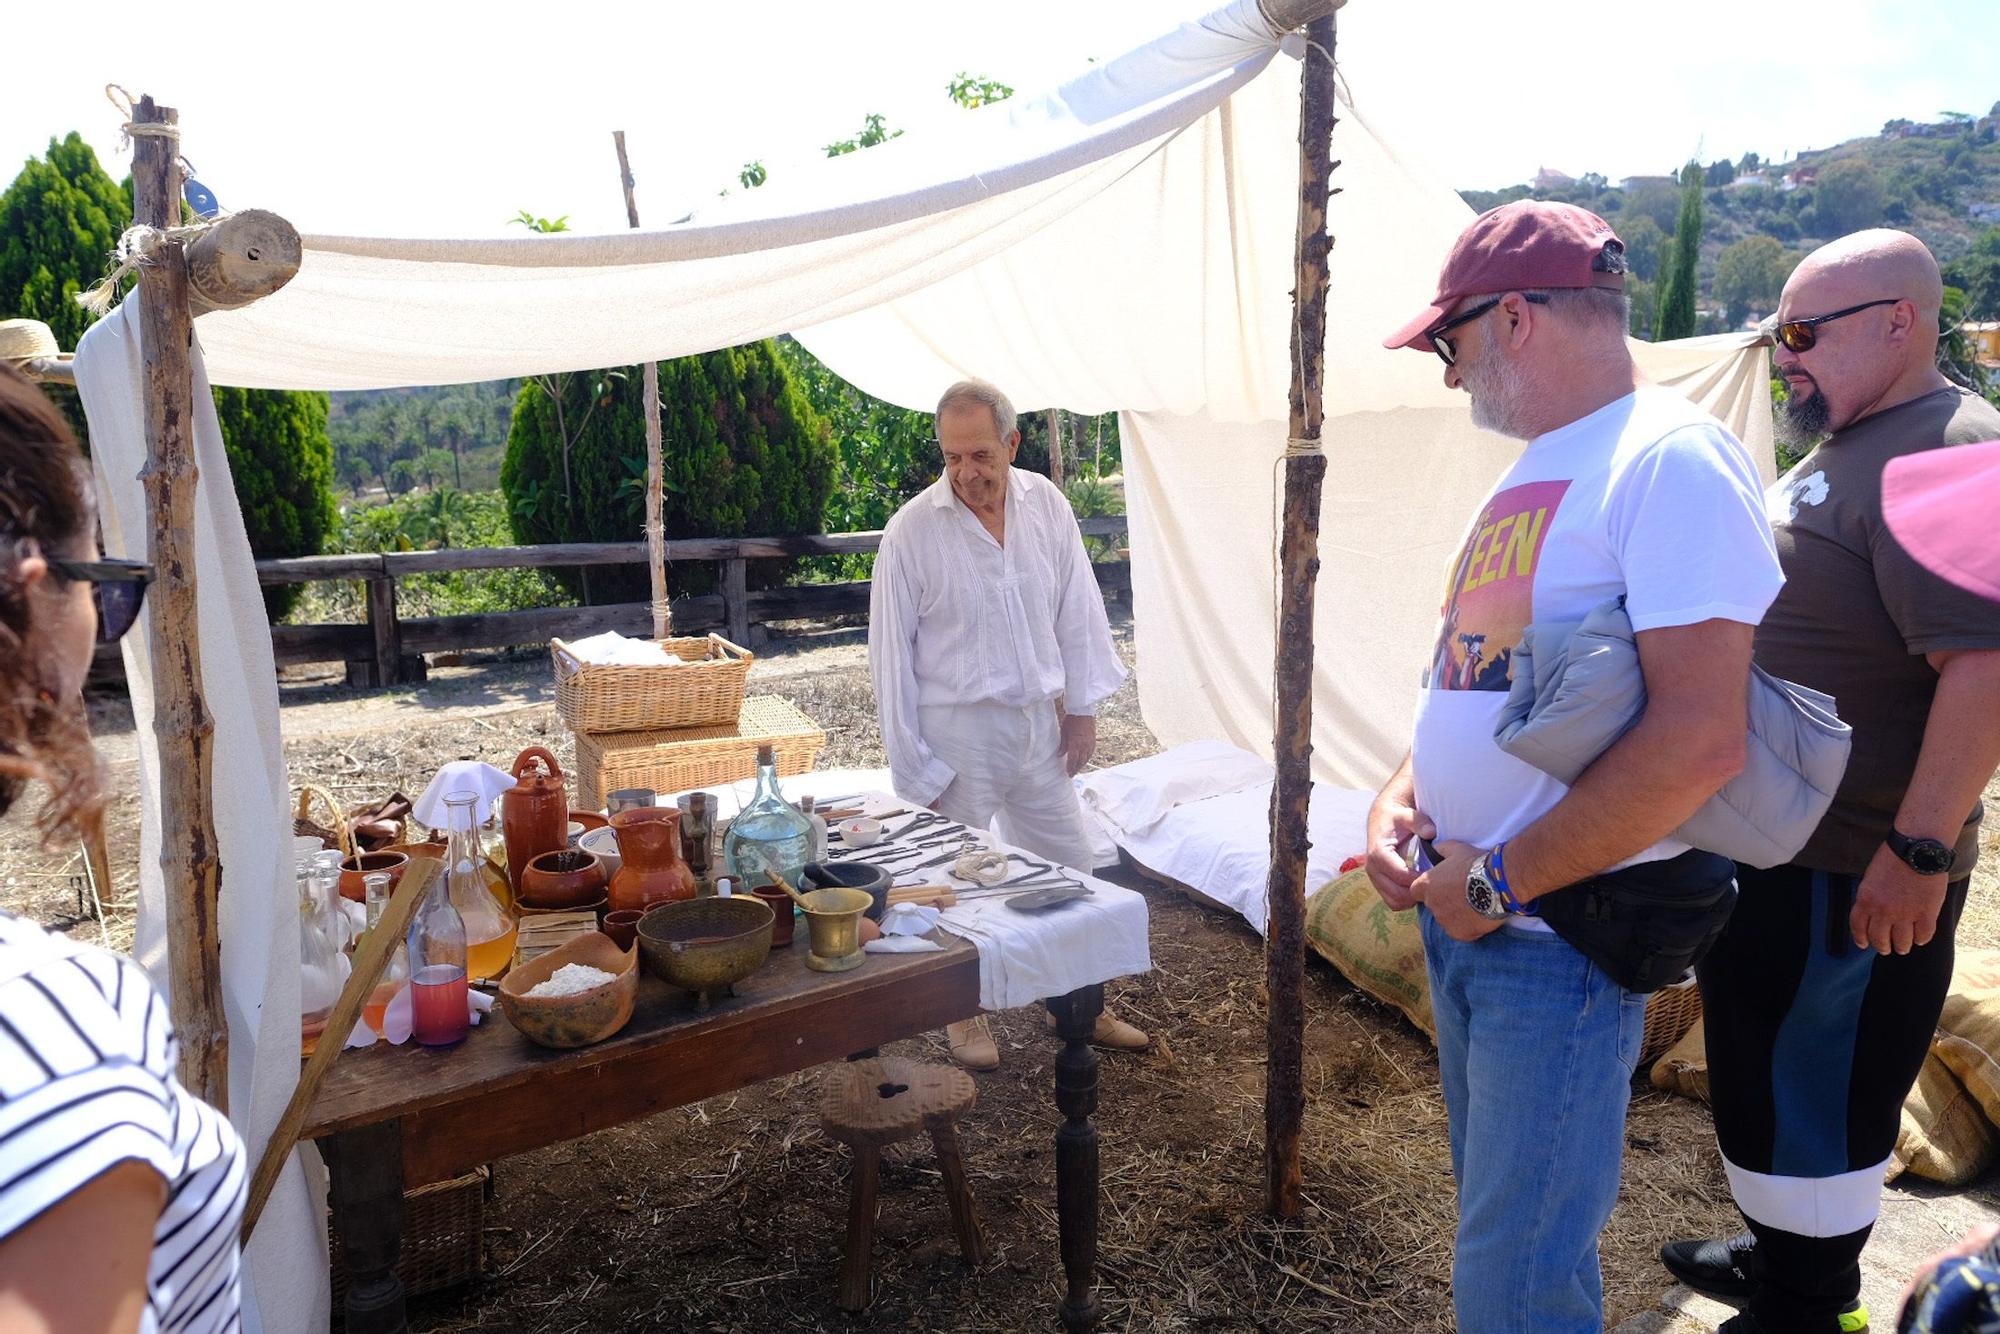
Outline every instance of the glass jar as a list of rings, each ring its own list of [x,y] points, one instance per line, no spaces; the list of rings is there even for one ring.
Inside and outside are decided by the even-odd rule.
[[[498,978],[512,963],[517,933],[516,919],[491,891],[484,871],[485,857],[476,820],[476,795],[469,791],[450,792],[446,797],[448,837],[446,883],[450,900],[462,922],[465,943],[467,979],[473,982]]]
[[[803,866],[811,859],[813,830],[810,820],[781,794],[772,746],[762,745],[757,752],[757,781],[754,795],[731,822],[724,843],[725,870],[738,881],[739,891],[774,884],[774,874],[799,889]]]
[[[330,868],[317,864],[300,865],[296,873],[300,936],[300,1001],[302,1057],[311,1055],[352,968],[343,951],[347,943],[346,921],[333,904],[338,898],[338,862]]]

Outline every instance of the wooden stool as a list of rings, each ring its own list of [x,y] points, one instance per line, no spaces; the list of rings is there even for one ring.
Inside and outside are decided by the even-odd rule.
[[[825,1083],[821,1112],[822,1127],[829,1136],[850,1146],[854,1153],[851,1181],[849,1225],[839,1280],[838,1305],[848,1312],[866,1309],[871,1297],[870,1256],[875,1218],[880,1152],[883,1147],[928,1131],[936,1153],[957,1239],[967,1263],[982,1264],[986,1254],[955,1132],[955,1121],[976,1103],[974,1080],[961,1069],[894,1058],[876,1058],[849,1063],[835,1071]]]

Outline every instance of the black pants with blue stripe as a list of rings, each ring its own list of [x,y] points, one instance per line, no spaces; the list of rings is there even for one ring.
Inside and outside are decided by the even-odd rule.
[[[1933,940],[1905,955],[1882,955],[1853,945],[1848,919],[1860,879],[1792,865],[1762,870],[1738,865],[1739,900],[1726,929],[1698,969],[1717,1137],[1736,1203],[1758,1238],[1764,1283],[1748,1309],[1771,1331],[1822,1329],[1860,1293],[1859,1258],[1878,1211],[1882,1177],[1899,1129],[1900,1109],[1922,1066],[1949,986],[1954,960],[1954,935],[1969,881],[1951,882]]]

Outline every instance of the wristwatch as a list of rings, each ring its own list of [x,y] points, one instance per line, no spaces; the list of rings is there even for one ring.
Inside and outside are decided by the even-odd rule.
[[[1919,874],[1927,876],[1947,874],[1955,864],[1955,849],[1935,839],[1909,837],[1891,828],[1886,839],[1886,845],[1899,858]]]
[[[1491,920],[1501,920],[1510,915],[1510,910],[1503,898],[1490,866],[1490,854],[1482,854],[1470,867],[1466,880],[1466,896],[1468,904],[1477,915]]]

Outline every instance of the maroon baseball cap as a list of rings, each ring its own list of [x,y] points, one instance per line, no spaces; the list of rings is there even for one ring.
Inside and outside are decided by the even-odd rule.
[[[1484,212],[1458,237],[1442,268],[1436,295],[1430,305],[1383,341],[1386,348],[1432,349],[1424,334],[1443,321],[1453,305],[1469,294],[1592,288],[1624,291],[1624,246],[1606,221],[1590,211],[1564,203],[1522,200]]]

